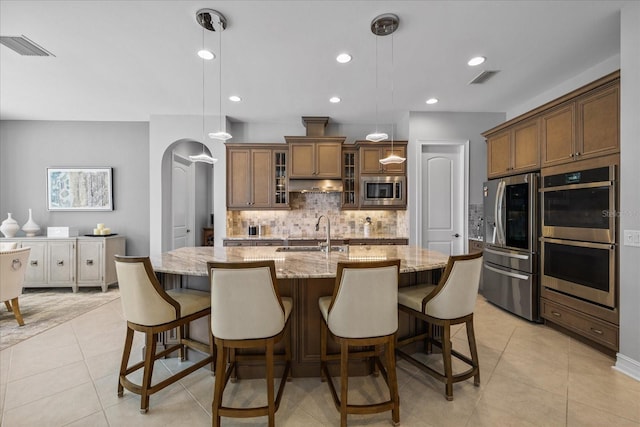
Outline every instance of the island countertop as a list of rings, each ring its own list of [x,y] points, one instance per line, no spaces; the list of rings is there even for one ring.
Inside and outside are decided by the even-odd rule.
[[[162,273],[193,276],[207,276],[206,262],[210,261],[227,262],[237,262],[263,260],[275,260],[277,276],[280,279],[316,278],[335,278],[338,262],[361,261],[371,261],[387,259],[401,259],[400,273],[418,272],[444,268],[448,259],[447,255],[415,246],[398,245],[394,246],[380,245],[369,245],[367,246],[349,246],[347,250],[343,252],[332,251],[329,255],[324,252],[278,252],[276,247],[187,247],[173,250],[156,257],[151,257],[152,264],[155,271]]]

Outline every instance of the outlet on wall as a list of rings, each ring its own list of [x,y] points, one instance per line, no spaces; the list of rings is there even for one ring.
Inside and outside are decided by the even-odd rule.
[[[624,230],[624,245],[627,246],[631,246],[640,247],[640,231],[636,230]]]

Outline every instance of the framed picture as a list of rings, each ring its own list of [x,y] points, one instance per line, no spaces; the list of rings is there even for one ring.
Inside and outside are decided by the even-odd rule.
[[[113,176],[111,167],[96,167],[94,168],[47,168],[47,207],[49,211],[114,211],[113,194]]]

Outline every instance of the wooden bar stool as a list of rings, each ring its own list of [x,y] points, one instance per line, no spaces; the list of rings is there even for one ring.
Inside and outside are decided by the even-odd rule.
[[[292,298],[280,298],[277,283],[274,260],[238,263],[228,263],[212,262],[207,263],[211,286],[212,315],[211,324],[216,346],[218,350],[214,394],[212,405],[212,426],[220,426],[220,416],[242,418],[249,417],[268,416],[268,426],[275,426],[275,413],[278,409],[289,373],[291,357],[289,320],[292,309]],[[235,349],[265,348],[267,393],[267,405],[259,407],[227,407],[222,405],[223,393],[230,377],[237,368],[238,362],[256,359],[256,355],[236,354]],[[274,360],[281,360],[285,362],[284,372],[276,396],[274,390]],[[274,347],[285,336],[285,352],[282,356],[274,354]],[[230,352],[232,356],[227,369],[227,362]]]
[[[386,260],[388,261],[338,263],[336,280],[333,295],[319,298],[319,306],[323,319],[321,326],[321,373],[327,381],[336,407],[341,415],[341,426],[347,426],[347,414],[369,414],[392,410],[392,420],[395,425],[399,424],[399,402],[394,349],[398,325],[397,306],[397,297],[400,260]],[[373,358],[377,373],[379,369],[388,386],[390,398],[383,402],[359,405],[348,404],[348,367],[349,359]],[[339,397],[327,367],[327,362],[340,360],[341,391]],[[327,354],[327,345],[328,335],[340,344],[340,354]],[[383,348],[386,356],[386,370],[380,359]],[[366,348],[349,352],[349,348],[354,346]]]
[[[115,262],[124,316],[127,321],[127,331],[119,375],[118,396],[122,397],[125,388],[133,393],[141,395],[140,413],[147,413],[149,406],[149,396],[211,362],[213,368],[215,350],[211,337],[208,344],[200,343],[189,339],[185,328],[194,320],[210,315],[211,298],[209,293],[190,289],[174,289],[165,291],[157,279],[148,257],[131,257],[115,255]],[[204,359],[152,386],[152,375],[155,360],[164,357],[177,350],[184,360],[186,348],[191,348],[207,354]],[[128,367],[129,359],[135,330],[145,334],[145,353],[143,361]],[[156,354],[157,334],[179,327],[179,342]],[[126,376],[142,368],[143,378],[142,384],[136,384],[129,380]]]
[[[468,255],[450,256],[444,273],[437,285],[420,285],[401,288],[398,292],[398,309],[427,324],[427,333],[397,341],[396,350],[399,356],[446,384],[446,400],[453,400],[453,383],[463,381],[474,376],[474,385],[479,386],[480,382],[479,362],[473,325],[473,313],[477,297],[482,263],[482,252]],[[439,372],[421,362],[401,347],[425,339],[425,351],[429,352],[432,344],[441,348],[444,366],[444,373]],[[451,325],[465,323],[470,351],[471,359],[453,349],[450,338]],[[470,366],[465,372],[454,375],[452,371],[452,355]],[[442,329],[442,339],[432,336],[433,325],[439,325]]]

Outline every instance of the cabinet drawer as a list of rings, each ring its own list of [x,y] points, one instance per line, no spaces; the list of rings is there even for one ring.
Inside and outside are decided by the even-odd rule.
[[[542,317],[553,323],[555,323],[616,351],[618,350],[618,335],[619,331],[617,327],[567,307],[559,305],[542,298]]]
[[[255,246],[255,242],[253,241],[224,240],[223,242],[223,246],[228,247],[234,247],[251,246]]]

